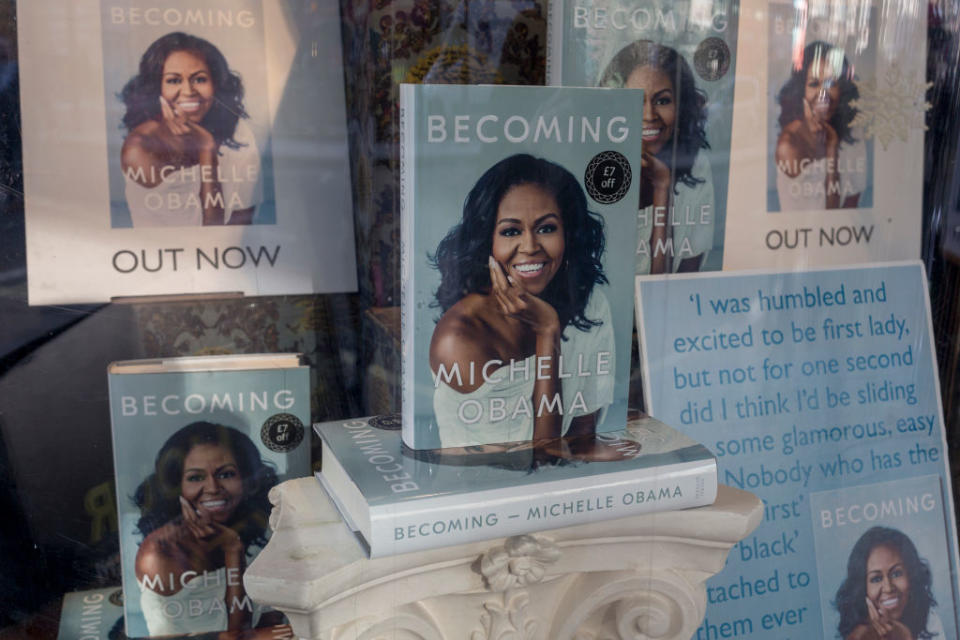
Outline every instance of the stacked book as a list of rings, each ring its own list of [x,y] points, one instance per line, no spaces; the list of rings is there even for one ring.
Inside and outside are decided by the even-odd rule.
[[[642,153],[644,92],[640,89],[434,85],[401,85],[402,415],[316,425],[324,446],[320,481],[371,556],[390,555],[668,509],[712,504],[717,489],[716,460],[706,448],[653,418],[627,420],[634,277],[637,262],[638,206],[649,161]]]
[[[658,511],[688,508],[713,503],[717,493],[716,458],[705,447],[658,420],[646,417],[630,421],[625,430],[581,438],[563,438],[548,442],[483,445],[445,450],[411,450],[402,444],[397,416],[382,416],[365,419],[318,424],[313,428],[323,441],[322,471],[315,474],[370,557],[377,557],[484,540]]]

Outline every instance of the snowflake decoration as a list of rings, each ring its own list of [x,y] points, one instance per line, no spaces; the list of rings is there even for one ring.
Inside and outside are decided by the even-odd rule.
[[[932,84],[904,73],[896,63],[887,70],[882,87],[875,77],[858,84],[860,97],[849,104],[859,110],[850,126],[862,127],[866,138],[875,137],[885,149],[897,137],[906,142],[909,130],[917,129],[926,130],[925,119],[925,112],[931,108],[931,104],[925,100],[925,94]]]

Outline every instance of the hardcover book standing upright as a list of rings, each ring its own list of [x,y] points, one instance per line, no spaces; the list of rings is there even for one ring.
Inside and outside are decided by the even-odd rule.
[[[242,580],[245,567],[267,541],[270,504],[266,493],[279,482],[309,474],[309,458],[309,371],[295,354],[262,354],[116,362],[109,368],[110,397],[121,548],[126,633],[131,638],[274,626],[281,621],[276,613],[262,610],[245,595]]]
[[[552,85],[575,86],[636,87],[645,89],[644,154],[652,164],[645,166],[640,200],[637,251],[637,274],[699,270],[719,270],[724,255],[723,232],[726,218],[739,12],[739,1],[656,0],[642,3],[624,0],[550,0],[548,21],[547,82]]]
[[[355,290],[356,282],[349,170],[343,161],[347,151],[338,11],[329,2],[296,8],[293,3],[203,0],[72,2],[68,0],[34,0],[18,3],[29,304],[100,302],[119,296],[236,292],[252,296]]]
[[[316,476],[372,558],[641,514],[713,504],[717,491],[716,459],[705,447],[658,420],[647,417],[629,421],[626,429],[592,437],[559,439],[545,446],[516,443],[504,446],[489,445],[442,451],[413,451],[402,446],[397,416],[379,416],[371,418],[314,425],[323,442],[322,470]]]
[[[618,430],[625,427],[632,319],[632,289],[640,160],[642,91],[623,90],[488,86],[401,85],[401,149],[403,397],[403,440],[414,449],[446,448]]]

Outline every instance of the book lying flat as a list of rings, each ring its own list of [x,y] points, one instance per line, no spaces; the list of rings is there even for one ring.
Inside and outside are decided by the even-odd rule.
[[[314,425],[314,429],[323,440],[322,471],[315,474],[370,557],[386,556],[658,511],[689,508],[713,503],[717,490],[716,460],[708,449],[660,421],[647,417],[629,421],[625,430],[577,438],[562,438],[550,441],[498,444],[429,451],[411,450],[401,443],[399,416],[382,416]]]
[[[108,640],[112,630],[116,629],[122,639],[127,637],[122,634],[123,603],[122,590],[118,587],[103,588],[69,593],[64,595],[62,604],[59,630],[57,640]]]

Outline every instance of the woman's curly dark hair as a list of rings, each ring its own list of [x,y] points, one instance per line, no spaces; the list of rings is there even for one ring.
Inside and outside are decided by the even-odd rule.
[[[129,132],[144,122],[153,119],[158,120],[162,118],[159,100],[164,63],[170,54],[179,51],[186,51],[203,59],[210,70],[214,93],[214,102],[200,124],[210,132],[217,143],[235,150],[241,146],[234,138],[239,119],[249,117],[243,106],[244,89],[240,76],[229,69],[226,59],[216,46],[204,39],[181,32],[173,32],[160,37],[149,46],[140,60],[138,74],[129,80],[119,94],[127,109],[122,122]]]
[[[847,566],[847,576],[837,592],[834,604],[840,614],[838,632],[841,638],[846,638],[858,625],[869,624],[869,615],[866,604],[867,561],[872,551],[879,546],[886,546],[899,552],[906,570],[910,587],[906,607],[900,620],[918,640],[934,637],[927,630],[928,616],[931,608],[937,605],[931,590],[932,578],[928,564],[920,558],[915,546],[908,536],[896,529],[877,526],[866,531],[858,540],[851,551]]]
[[[267,521],[272,507],[267,496],[270,489],[278,483],[278,477],[272,466],[262,460],[259,451],[248,436],[235,428],[203,421],[186,425],[173,434],[160,449],[155,460],[155,471],[136,488],[133,500],[142,513],[136,527],[144,537],[169,522],[182,517],[180,500],[184,461],[191,449],[198,445],[214,445],[228,449],[236,459],[243,485],[243,499],[227,525],[236,531],[247,548],[251,545],[263,546],[266,542]]]
[[[794,66],[790,77],[778,93],[778,101],[781,111],[778,121],[782,129],[792,122],[804,118],[803,104],[808,72],[815,61],[825,60],[833,69],[840,91],[837,108],[829,123],[836,133],[840,141],[849,144],[856,142],[852,134],[851,123],[859,111],[849,103],[859,97],[859,92],[854,81],[854,73],[842,49],[821,41],[815,41],[804,47],[802,63],[799,69]]]
[[[500,161],[488,169],[478,180],[465,199],[461,220],[440,242],[435,253],[427,256],[431,265],[441,272],[441,281],[434,304],[445,312],[467,294],[489,291],[491,284],[488,261],[491,254],[495,224],[500,203],[510,189],[517,186],[529,184],[541,187],[552,196],[560,208],[564,231],[564,259],[560,268],[541,295],[556,311],[562,328],[571,325],[584,332],[602,322],[585,318],[584,311],[595,285],[608,283],[601,262],[605,241],[602,217],[589,210],[584,192],[574,175],[558,164],[527,154],[516,154]]]
[[[707,100],[706,93],[696,87],[693,73],[685,58],[673,48],[647,40],[637,40],[621,49],[608,64],[601,76],[598,86],[619,88],[625,86],[632,72],[639,67],[648,66],[663,72],[673,83],[677,109],[674,132],[674,144],[665,144],[657,157],[673,170],[674,178],[674,190],[677,194],[677,184],[682,183],[689,188],[706,181],[691,174],[699,150],[711,148],[706,138]]]

